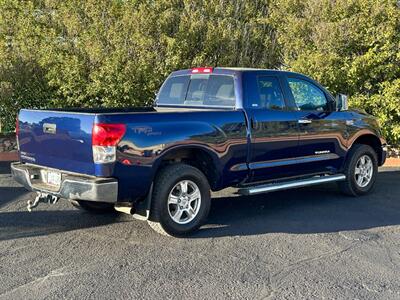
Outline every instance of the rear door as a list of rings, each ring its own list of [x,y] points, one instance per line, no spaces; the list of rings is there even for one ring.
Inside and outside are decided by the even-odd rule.
[[[21,110],[19,117],[19,126],[20,130],[19,134],[20,156],[22,162],[73,172],[91,175],[101,175],[96,173],[96,167],[93,161],[92,146],[92,129],[96,114],[67,112],[31,110]]]
[[[341,166],[346,152],[346,123],[345,114],[336,111],[334,99],[320,85],[306,77],[294,74],[287,76],[286,84],[290,95],[289,97],[296,109],[295,114],[298,121],[299,129],[299,141],[298,154],[301,162],[301,168],[305,174],[336,172]]]
[[[295,165],[298,154],[298,129],[297,118],[295,112],[289,110],[287,104],[282,87],[281,78],[276,72],[275,75],[268,75],[272,73],[249,72],[244,74],[244,96],[246,104],[246,109],[250,123],[251,136],[250,157],[249,167],[251,172],[251,181],[254,182],[296,175],[299,172]]]

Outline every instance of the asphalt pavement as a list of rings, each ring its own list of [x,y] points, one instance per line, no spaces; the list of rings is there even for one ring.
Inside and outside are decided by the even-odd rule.
[[[65,200],[53,205],[41,205],[30,214],[26,209],[26,201],[33,197],[10,178],[8,164],[0,163],[0,299],[225,299],[400,299],[400,169],[381,169],[374,193],[363,197],[352,198],[341,195],[334,184],[248,197],[236,196],[231,189],[214,194],[209,222],[190,238],[178,239],[161,236],[152,231],[145,222],[136,220],[127,215],[93,215],[77,210]]]

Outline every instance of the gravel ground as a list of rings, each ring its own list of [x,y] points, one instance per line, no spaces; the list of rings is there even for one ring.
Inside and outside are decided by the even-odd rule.
[[[208,223],[198,233],[187,239],[175,239],[157,235],[146,224],[127,215],[95,216],[76,210],[66,200],[52,206],[42,205],[30,214],[25,210],[26,201],[33,196],[20,187],[10,178],[8,165],[1,164],[0,172],[0,299],[42,299],[67,298],[88,299],[141,298],[210,299],[323,299],[400,299],[400,169],[381,169],[374,194],[358,198],[347,198],[338,193],[335,184],[249,197],[239,197],[232,194],[232,189],[215,194]]]

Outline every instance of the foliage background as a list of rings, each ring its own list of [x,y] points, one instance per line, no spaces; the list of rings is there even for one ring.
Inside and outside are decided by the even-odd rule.
[[[400,9],[396,0],[272,0],[87,0],[0,0],[0,116],[4,131],[13,130],[17,110],[22,107],[41,108],[56,107],[117,106],[138,106],[151,105],[155,93],[166,76],[173,70],[198,66],[239,66],[287,69],[307,74],[324,84],[334,94],[340,92],[350,95],[351,106],[363,109],[379,118],[385,135],[391,143],[400,143]]]

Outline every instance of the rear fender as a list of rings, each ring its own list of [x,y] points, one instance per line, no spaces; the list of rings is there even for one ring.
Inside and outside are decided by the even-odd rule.
[[[212,160],[213,167],[215,167],[217,179],[214,183],[209,179],[210,184],[212,189],[216,189],[218,186],[222,185],[221,180],[222,166],[219,159],[217,154],[210,149],[201,145],[191,145],[189,146],[180,146],[172,147],[163,152],[159,157],[153,164],[153,171],[150,188],[145,198],[141,201],[137,201],[135,205],[135,212],[134,217],[141,220],[147,220],[150,214],[152,198],[153,187],[155,178],[158,172],[162,167],[164,162],[169,160],[174,157],[179,159],[179,156],[173,154],[177,154],[183,150],[193,151],[191,150],[200,151],[207,154]]]
[[[215,172],[215,176],[214,180],[210,180],[210,178],[208,178],[212,189],[216,189],[222,185],[222,180],[223,166],[221,162],[221,159],[216,152],[204,145],[198,144],[191,145],[183,146],[178,146],[172,147],[168,149],[155,161],[153,169],[154,170],[153,177],[153,181],[163,162],[170,160],[169,158],[176,158],[178,162],[180,158],[179,153],[186,150],[189,151],[202,152],[210,158],[212,162],[212,167]]]

